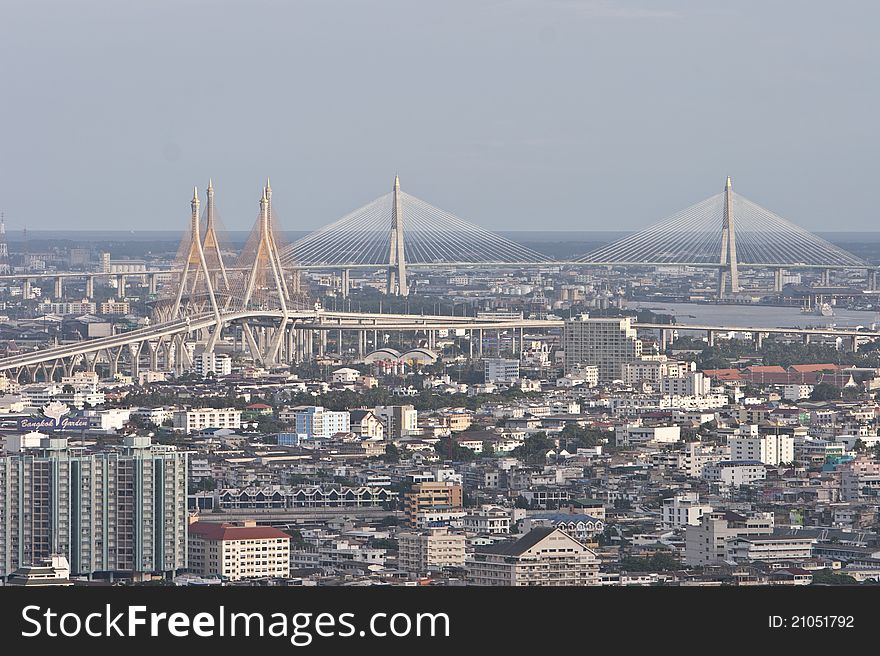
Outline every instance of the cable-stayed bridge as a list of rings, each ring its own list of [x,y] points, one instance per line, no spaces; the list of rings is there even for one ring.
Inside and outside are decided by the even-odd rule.
[[[782,269],[811,268],[850,268],[870,271],[869,283],[875,287],[876,273],[871,265],[733,192],[729,177],[723,191],[656,224],[572,261],[560,262],[457,217],[402,191],[396,177],[392,191],[286,247],[281,243],[268,180],[262,192],[258,217],[243,250],[233,261],[217,235],[213,184],[208,185],[206,213],[201,215],[199,194],[194,191],[188,227],[171,270],[173,281],[160,289],[151,326],[121,334],[0,358],[0,371],[12,371],[18,378],[25,370],[33,381],[41,373],[45,381],[79,367],[93,370],[99,360],[115,372],[122,362],[134,373],[143,365],[181,371],[192,366],[196,343],[210,353],[231,325],[236,327],[233,346],[249,354],[255,363],[268,366],[284,362],[298,362],[326,352],[328,331],[337,330],[337,345],[342,348],[345,333],[355,334],[359,354],[366,348],[372,331],[372,346],[377,348],[379,330],[408,331],[422,335],[432,345],[437,332],[451,327],[468,330],[482,348],[482,330],[521,330],[558,327],[558,323],[534,320],[496,320],[465,317],[332,313],[316,308],[301,290],[298,277],[300,268],[339,269],[343,271],[343,294],[347,294],[349,267],[386,268],[388,295],[409,295],[407,266],[446,267],[462,265],[499,266],[646,266],[683,265],[718,268],[720,296],[738,293],[740,267],[774,268],[779,289]],[[64,277],[76,275],[93,279],[98,273],[53,273],[58,297]],[[27,280],[40,275],[21,274]]]
[[[734,192],[729,176],[723,191],[689,207],[653,225],[596,250],[578,259],[580,263],[623,266],[680,265],[703,267],[717,267],[719,271],[719,297],[740,291],[738,269],[742,267],[770,268],[778,272],[784,269],[807,268],[836,269],[870,269],[872,265]]]
[[[517,265],[552,262],[549,257],[447,212],[401,190],[399,178],[395,177],[393,190],[295,242],[282,252],[282,262],[289,265],[336,268],[371,267],[388,267],[387,293],[406,296],[409,292],[406,270],[410,266],[451,265]]]

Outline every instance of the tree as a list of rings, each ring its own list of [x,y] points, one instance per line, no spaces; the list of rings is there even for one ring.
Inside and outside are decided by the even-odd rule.
[[[445,437],[440,439],[434,447],[437,454],[442,458],[446,460],[450,460],[456,462],[468,462],[476,459],[476,454],[470,449],[462,447],[449,437]]]
[[[216,482],[213,478],[209,477],[205,477],[198,481],[196,485],[196,491],[211,491],[215,490],[217,486]]]
[[[286,424],[270,415],[259,415],[256,420],[257,422],[257,430],[263,434],[277,433],[282,432],[287,428]]]
[[[825,401],[837,399],[841,398],[841,390],[832,384],[823,382],[816,385],[810,395],[810,400],[815,401]]]
[[[539,432],[525,439],[524,444],[513,450],[512,455],[518,458],[528,465],[542,465],[546,464],[546,454],[555,447],[555,443],[547,437],[546,433]]]
[[[289,531],[289,535],[291,536],[291,548],[297,549],[301,549],[305,547],[307,543],[302,534],[299,530],[294,529]]]
[[[578,448],[591,448],[603,443],[608,435],[606,432],[593,428],[585,428],[573,422],[565,425],[560,435],[560,445],[570,452],[574,452]]]
[[[658,551],[648,558],[632,556],[624,556],[619,560],[619,565],[622,570],[634,572],[659,572],[676,570],[680,568],[680,562],[672,553],[665,551]]]
[[[386,446],[385,452],[382,458],[384,462],[389,463],[395,463],[399,462],[400,458],[400,449],[396,445],[392,443],[388,443]]]
[[[813,572],[812,585],[855,585],[859,583],[854,577],[842,574],[836,574],[828,569],[823,569]]]

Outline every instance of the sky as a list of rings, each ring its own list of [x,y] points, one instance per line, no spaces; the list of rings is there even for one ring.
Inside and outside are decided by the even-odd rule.
[[[257,217],[261,185],[271,175],[274,210],[283,230],[313,230],[391,190],[395,173],[406,191],[463,218],[494,230],[625,230],[641,228],[721,190],[728,174],[737,192],[810,230],[877,230],[876,180],[880,107],[879,3],[853,0],[628,0],[201,0],[79,1],[0,0],[0,206],[9,229],[184,229],[193,188],[213,178],[219,215],[228,230],[248,230]]]

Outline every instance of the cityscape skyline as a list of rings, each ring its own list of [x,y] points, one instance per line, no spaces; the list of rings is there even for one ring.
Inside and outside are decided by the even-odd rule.
[[[624,231],[646,227],[716,187],[718,178],[731,174],[740,190],[811,231],[832,224],[843,230],[872,230],[875,210],[868,190],[873,177],[869,155],[877,145],[877,88],[869,82],[878,47],[869,31],[878,9],[853,2],[836,6],[832,21],[818,2],[799,3],[797,13],[756,3],[661,2],[648,9],[615,2],[488,2],[419,7],[397,2],[288,5],[266,0],[246,6],[193,1],[128,7],[93,1],[71,7],[17,2],[8,5],[0,31],[0,50],[16,65],[3,73],[8,101],[0,111],[6,128],[0,198],[9,230],[105,227],[177,229],[191,185],[215,180],[219,215],[229,230],[246,230],[259,210],[252,196],[262,170],[276,178],[279,223],[289,230],[312,230],[372,198],[396,171],[407,188],[490,230],[596,230],[612,224]],[[384,84],[399,86],[403,94],[376,93]],[[390,29],[395,39],[376,38]]]

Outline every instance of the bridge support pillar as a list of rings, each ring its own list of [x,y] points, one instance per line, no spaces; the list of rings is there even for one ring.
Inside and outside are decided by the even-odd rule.
[[[141,341],[141,343],[129,345],[129,347],[131,362],[130,372],[133,379],[135,380],[139,377],[140,369],[140,353],[144,344]]]
[[[125,298],[126,277],[123,273],[117,276],[117,296],[121,299]]]
[[[831,280],[831,269],[824,269],[821,274],[820,283],[823,287],[829,287]]]
[[[63,279],[60,277],[56,277],[54,283],[54,298],[59,301],[63,299]]]
[[[811,341],[811,335],[809,334],[804,334],[803,337],[803,344],[805,345],[809,345]]]
[[[707,334],[707,342],[708,346],[713,347],[714,347],[715,343],[715,336],[714,331],[708,329]]]
[[[668,347],[668,331],[665,329],[660,329],[659,342],[659,350],[661,354],[665,353]]]
[[[774,286],[773,290],[778,293],[783,291],[783,269],[779,268],[774,270]]]
[[[753,340],[755,344],[757,350],[761,350],[763,346],[763,333],[755,332],[753,335]]]
[[[32,280],[26,278],[23,282],[22,287],[22,294],[23,300],[28,300],[32,298]]]
[[[327,330],[320,330],[318,338],[318,354],[320,357],[324,357],[326,353],[327,345]]]
[[[365,354],[365,350],[366,332],[362,329],[357,331],[358,339],[358,355],[359,359],[363,359]]]
[[[469,357],[473,360],[474,350],[474,331],[472,330],[467,331],[469,350]]]
[[[483,356],[483,329],[477,329],[478,343],[478,356],[481,360]]]
[[[874,270],[869,273],[868,286],[869,290],[874,291],[878,290],[878,271]]]
[[[858,352],[858,337],[854,335],[850,338],[850,350],[853,354]]]
[[[90,301],[94,299],[94,283],[95,281],[94,276],[89,276],[86,278],[85,289],[85,294],[86,298]]]
[[[349,295],[350,283],[349,285],[350,277],[350,273],[349,269],[343,269],[341,275],[341,293],[343,298],[347,298]]]
[[[148,290],[148,294],[153,295],[157,294],[157,278],[156,274],[151,274],[147,276]]]

